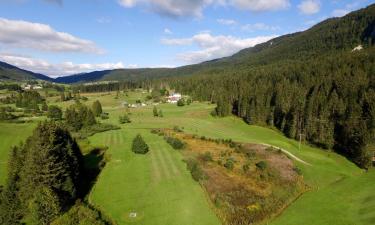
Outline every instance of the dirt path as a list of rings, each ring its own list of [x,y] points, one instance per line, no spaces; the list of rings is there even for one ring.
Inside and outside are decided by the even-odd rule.
[[[271,147],[282,151],[284,153],[288,155],[292,158],[299,162],[300,162],[306,165],[312,166],[313,165],[299,158],[290,152],[284,149],[273,145],[262,143],[260,144],[268,147]]]

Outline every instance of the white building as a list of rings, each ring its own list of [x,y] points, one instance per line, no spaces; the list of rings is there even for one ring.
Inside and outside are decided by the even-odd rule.
[[[167,102],[170,103],[177,103],[182,97],[182,95],[178,93],[175,93],[167,97]]]

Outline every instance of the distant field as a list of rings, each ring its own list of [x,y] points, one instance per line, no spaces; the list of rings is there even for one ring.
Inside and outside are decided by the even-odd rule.
[[[89,197],[90,201],[100,208],[106,214],[110,216],[119,224],[170,224],[174,225],[193,224],[220,224],[212,210],[200,186],[192,180],[182,161],[181,155],[164,142],[160,137],[150,134],[150,129],[156,128],[180,126],[185,132],[207,137],[231,139],[242,142],[263,143],[281,147],[305,161],[311,164],[311,166],[296,162],[294,163],[302,170],[305,182],[313,189],[305,194],[289,207],[280,215],[268,223],[275,225],[298,225],[303,224],[310,225],[370,225],[375,224],[375,170],[366,173],[340,155],[303,144],[299,151],[297,142],[287,138],[277,131],[257,126],[249,126],[240,119],[233,117],[219,119],[211,117],[209,113],[215,106],[207,103],[194,103],[190,106],[180,107],[169,104],[162,104],[157,106],[164,114],[164,118],[154,118],[152,114],[153,106],[149,106],[130,110],[131,124],[121,125],[122,129],[98,134],[90,138],[91,144],[108,145],[111,159],[102,172]],[[5,181],[5,166],[10,146],[16,144],[30,133],[35,124],[0,124],[0,185]],[[104,122],[118,124],[118,117],[127,111],[121,104],[126,101],[131,103],[138,99],[143,99],[148,93],[132,92],[126,96],[122,94],[116,99],[116,93],[102,93],[85,95],[90,99],[84,103],[90,105],[97,99],[101,101],[104,111],[109,113],[110,118]],[[136,133],[141,133],[151,148],[150,154],[144,156],[133,155],[130,149],[131,141]],[[66,107],[74,102],[56,102],[56,97],[49,99],[50,103]],[[128,218],[130,212],[137,212],[137,219]]]
[[[36,124],[37,123],[18,124],[0,123],[0,185],[4,184],[6,180],[7,168],[7,161],[9,156],[9,152],[12,146],[17,145],[22,141],[24,141],[31,133]]]

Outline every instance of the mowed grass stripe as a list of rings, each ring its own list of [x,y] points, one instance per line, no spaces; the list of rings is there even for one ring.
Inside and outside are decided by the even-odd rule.
[[[151,160],[152,166],[151,164],[152,169],[151,174],[151,178],[154,184],[160,182],[161,178],[161,176],[160,165],[157,164],[158,160],[157,159],[156,153],[157,152],[153,151],[149,154],[151,154]]]
[[[162,177],[167,179],[171,178],[171,175],[169,170],[167,167],[166,161],[162,153],[162,150],[160,146],[161,145],[155,144],[152,142],[147,142],[151,150],[155,152],[156,161],[158,165],[159,170],[161,170]]]
[[[180,174],[180,172],[175,164],[175,163],[172,159],[171,153],[172,154],[173,152],[171,151],[175,151],[175,150],[168,146],[165,145],[167,145],[165,142],[165,144],[161,146],[161,151],[168,164],[167,164],[170,169],[170,171],[174,174],[172,175],[179,176]]]

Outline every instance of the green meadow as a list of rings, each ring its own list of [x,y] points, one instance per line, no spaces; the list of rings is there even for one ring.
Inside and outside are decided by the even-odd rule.
[[[9,152],[12,146],[17,145],[22,141],[23,141],[30,135],[36,124],[37,123],[26,123],[22,124],[8,123],[0,123],[0,185],[4,184],[6,180],[7,168],[7,161],[9,156]]]
[[[304,194],[279,215],[267,224],[282,225],[318,224],[335,225],[368,225],[375,224],[375,170],[367,172],[361,170],[345,158],[335,153],[302,144],[301,149],[298,148],[298,142],[287,138],[275,130],[258,126],[249,126],[240,119],[233,117],[229,117],[218,119],[210,116],[210,111],[216,106],[206,103],[195,103],[182,107],[170,104],[161,104],[156,107],[162,110],[164,117],[153,117],[152,110],[154,106],[148,106],[127,110],[122,106],[125,101],[131,103],[138,99],[143,99],[148,93],[138,92],[129,92],[127,97],[122,93],[119,98],[115,98],[116,93],[94,94],[86,95],[90,99],[85,103],[89,105],[97,99],[102,103],[104,111],[109,113],[109,119],[104,122],[119,125],[118,117],[128,112],[132,123],[120,125],[122,129],[97,134],[89,138],[90,145],[109,146],[106,154],[109,160],[99,176],[89,196],[89,201],[118,224],[186,225],[195,224],[222,224],[215,214],[212,206],[203,190],[197,182],[193,181],[179,152],[171,148],[161,137],[150,133],[151,128],[172,128],[176,126],[184,130],[184,132],[212,138],[223,138],[241,142],[269,144],[285,149],[310,165],[295,161],[302,172],[306,183],[311,190]],[[9,146],[16,144],[27,136],[35,125],[31,124],[0,124],[1,149],[0,154],[1,169],[0,173],[4,175]],[[145,155],[136,155],[130,150],[133,137],[140,132],[150,147],[150,152]],[[73,102],[54,103],[55,99],[50,99],[50,104],[58,104],[64,108]],[[4,176],[1,176],[0,182],[4,183]]]

